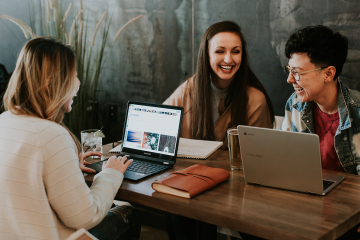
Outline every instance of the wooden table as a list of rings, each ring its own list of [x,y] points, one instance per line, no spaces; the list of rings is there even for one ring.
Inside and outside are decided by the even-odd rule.
[[[151,184],[154,180],[162,178],[168,175],[173,171],[182,169],[197,163],[230,170],[228,151],[218,150],[206,160],[193,160],[178,158],[173,169],[138,182],[133,182],[125,180],[117,194],[116,199],[128,201],[172,213],[184,216],[269,239],[335,239],[343,234],[360,222],[360,177],[348,174],[331,172],[345,176],[345,180],[326,196],[319,196],[246,184],[244,180],[243,171],[232,171],[230,180],[220,184],[214,188],[198,195],[191,199],[186,199],[156,192],[151,188]],[[113,147],[109,144],[103,147],[104,157],[109,157],[108,151]],[[94,175],[84,177],[90,185]]]

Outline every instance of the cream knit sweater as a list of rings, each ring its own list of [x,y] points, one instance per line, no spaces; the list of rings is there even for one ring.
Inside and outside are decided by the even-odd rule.
[[[113,200],[123,180],[123,174],[113,169],[107,169],[96,175],[90,189],[86,184],[83,175],[79,167],[79,161],[74,143],[69,133],[62,126],[50,121],[23,115],[15,115],[9,112],[4,112],[0,117],[0,239],[65,239],[77,229],[82,228],[89,229],[95,226],[103,219],[110,209]]]

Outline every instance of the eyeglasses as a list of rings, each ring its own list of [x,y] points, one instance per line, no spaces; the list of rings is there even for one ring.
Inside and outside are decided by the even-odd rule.
[[[327,68],[327,67],[318,68],[316,69],[303,72],[300,73],[298,72],[294,69],[288,66],[284,66],[285,70],[285,71],[289,77],[290,72],[291,73],[295,80],[295,81],[299,81],[300,79],[300,75],[310,72],[320,70]]]

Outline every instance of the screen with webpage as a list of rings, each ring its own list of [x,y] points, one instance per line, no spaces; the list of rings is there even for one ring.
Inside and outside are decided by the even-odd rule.
[[[175,150],[179,128],[179,124],[181,116],[181,111],[172,109],[132,104],[129,106],[124,139],[123,147],[139,150],[146,151],[173,156],[175,155]]]

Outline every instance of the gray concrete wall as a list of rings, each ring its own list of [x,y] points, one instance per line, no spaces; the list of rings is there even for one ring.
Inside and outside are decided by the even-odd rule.
[[[106,103],[115,103],[119,105],[118,122],[122,122],[125,109],[125,105],[128,100],[135,100],[161,103],[187,78],[193,73],[200,41],[203,34],[210,25],[220,20],[233,20],[239,23],[242,28],[247,41],[252,68],[268,92],[273,102],[276,115],[283,115],[284,103],[293,91],[292,86],[286,83],[286,77],[282,66],[287,64],[287,59],[283,56],[284,45],[290,34],[297,30],[309,25],[323,24],[348,36],[350,45],[348,61],[345,65],[341,79],[352,88],[360,90],[360,84],[358,80],[360,68],[360,1],[354,0],[320,0],[316,1],[306,0],[233,0],[220,1],[210,0],[111,0],[107,1],[91,0],[84,0],[84,4],[88,10],[90,22],[89,29],[93,29],[96,19],[106,10],[113,16],[110,27],[109,38],[104,62],[99,95],[100,105],[106,107]],[[14,69],[17,51],[26,41],[20,29],[8,21],[0,18],[0,63],[4,64],[9,72]],[[32,6],[30,12],[38,12],[40,0],[0,0],[0,14],[6,14],[30,23],[28,3]],[[140,14],[144,14],[143,18],[129,27],[116,43],[112,42],[115,33],[125,22]],[[70,0],[61,0],[64,8],[68,6]],[[118,129],[114,132],[121,132],[122,124],[117,124]],[[74,0],[74,9],[78,8],[78,1]],[[38,17],[34,22],[40,22]]]

